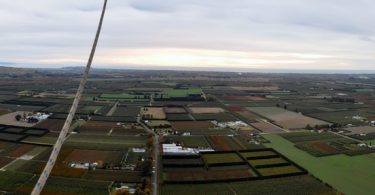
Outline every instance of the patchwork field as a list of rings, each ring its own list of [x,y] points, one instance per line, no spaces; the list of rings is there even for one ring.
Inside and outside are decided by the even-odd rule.
[[[303,132],[296,132],[294,133],[289,133],[281,134],[281,136],[290,141],[296,144],[295,146],[317,157],[338,154],[346,154],[351,156],[358,155],[375,152],[375,149],[371,149],[364,147],[358,146],[359,142],[330,133],[325,133]]]
[[[317,158],[297,148],[290,142],[278,135],[267,134],[263,136],[272,142],[266,145],[273,148],[309,171],[314,176],[329,184],[339,191],[348,194],[374,194],[375,190],[372,186],[375,179],[375,175],[373,170],[375,170],[374,158],[370,154],[357,156],[337,155]]]

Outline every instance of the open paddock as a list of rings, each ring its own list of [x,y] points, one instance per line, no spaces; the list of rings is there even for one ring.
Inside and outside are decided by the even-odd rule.
[[[225,110],[219,107],[190,107],[188,108],[190,112],[190,113],[195,114],[215,114],[225,112]]]
[[[5,125],[13,126],[26,127],[31,127],[35,125],[37,124],[35,123],[29,123],[23,120],[17,121],[15,117],[17,116],[15,115],[19,115],[23,116],[24,112],[26,115],[31,112],[21,111],[16,111],[18,112],[14,112],[6,114],[0,116],[0,124]]]
[[[7,127],[1,131],[8,133],[20,134],[24,132],[25,130],[25,128],[19,127]]]
[[[118,150],[122,150],[131,147],[144,147],[146,144],[147,136],[109,136],[93,135],[89,135],[73,134],[75,135],[72,135],[66,140],[65,144],[69,146],[72,146],[77,147],[81,149],[87,149]]]
[[[128,116],[135,117],[140,113],[141,107],[137,106],[132,106],[128,105],[130,106],[118,106],[115,111],[111,116]]]
[[[186,114],[187,112],[185,108],[183,107],[164,107],[164,112],[167,114]]]
[[[330,123],[324,121],[309,117],[305,116],[301,114],[280,108],[274,107],[248,107],[247,109],[268,119],[269,119],[274,123],[282,127],[289,129],[299,129],[304,128],[308,125],[312,126],[319,125],[329,125]]]
[[[277,126],[276,125],[261,121],[262,122],[250,123],[250,125],[259,130],[266,133],[281,133],[286,132],[283,129]]]
[[[233,163],[240,163],[245,162],[235,153],[204,153],[203,152],[202,157],[207,164],[210,165],[220,164]]]
[[[244,91],[274,91],[279,89],[279,87],[275,86],[231,86],[232,89]]]
[[[56,132],[60,132],[65,122],[65,120],[57,119],[47,119],[43,121],[34,126],[34,128],[48,129],[49,131]]]
[[[211,121],[174,121],[169,123],[171,124],[173,130],[182,131],[199,130],[206,130],[212,128],[216,127],[215,126]]]
[[[248,160],[249,164],[250,164],[255,167],[260,166],[262,166],[267,165],[265,166],[274,165],[286,163],[290,163],[283,158],[279,157],[275,157],[275,158],[258,159],[256,159]]]
[[[304,175],[300,176],[296,176],[261,180],[246,181],[236,182],[215,183],[203,184],[163,184],[161,188],[161,195],[176,195],[183,191],[185,195],[231,195],[238,194],[236,195],[261,194],[276,194],[280,195],[301,194],[307,194],[311,195],[316,194],[337,195],[338,193],[333,189],[309,175]]]
[[[17,147],[16,147],[11,150],[7,152],[7,156],[12,157],[20,157],[33,149],[36,146],[25,144],[17,144]]]
[[[349,111],[344,111],[326,112],[310,113],[309,116],[310,116],[327,121],[332,122],[330,123],[335,123],[343,125],[351,124],[355,125],[360,126],[368,125],[368,123],[364,122],[361,120],[357,120],[352,117],[354,116],[358,116],[367,117],[372,114],[359,110],[351,110]]]
[[[240,152],[240,155],[244,157],[246,159],[252,159],[257,158],[268,157],[277,156],[277,153],[274,152],[269,150],[266,150],[262,151],[264,150],[258,151],[256,150],[254,151]]]
[[[108,193],[108,188],[110,185],[110,181],[93,181],[81,179],[69,178],[55,177],[51,176],[48,180],[43,190],[42,194],[50,195],[54,194],[59,195],[85,194],[89,195],[99,195]],[[38,178],[34,176],[34,178],[27,182],[21,187],[17,189],[17,194],[24,195],[30,194]]]
[[[180,171],[176,172],[172,171],[172,172],[168,171],[163,173],[163,178],[164,182],[171,182],[175,183],[180,182],[200,182],[214,181],[218,182],[223,181],[243,179],[247,179],[255,176],[247,169],[241,169],[237,170],[233,169],[235,170],[220,170],[198,171]]]
[[[167,120],[170,121],[192,121],[194,120],[190,115],[186,114],[167,114]]]
[[[216,136],[210,135],[209,137],[208,135],[208,140],[211,146],[217,151],[222,151],[239,150],[243,149],[232,137],[224,136]]]
[[[9,171],[0,171],[0,190],[4,191],[13,192],[33,177],[33,175],[32,174],[24,173]]]
[[[246,95],[242,96],[224,96],[224,99],[229,100],[245,101],[262,101],[266,100],[266,98],[259,96],[249,96]]]
[[[271,167],[267,168],[257,168],[257,171],[263,176],[273,176],[289,174],[301,173],[302,171],[298,168],[293,165],[288,165],[290,166]]]
[[[26,135],[14,134],[0,132],[0,140],[5,141],[17,142],[22,140],[23,139],[27,137]]]
[[[112,181],[125,182],[134,183],[138,183],[142,182],[142,172],[138,171],[132,171],[112,170],[104,170],[99,169],[95,170],[91,170],[87,172],[83,178],[89,180],[93,180]]]
[[[373,126],[360,126],[358,127],[353,127],[345,128],[345,130],[352,132],[347,134],[349,135],[360,134],[366,134],[375,133],[375,127]]]
[[[192,114],[193,118],[194,118],[198,121],[207,121],[207,120],[211,121],[226,122],[236,121],[240,120],[231,113],[227,112],[223,112],[221,113],[208,113],[196,114]]]
[[[166,119],[166,115],[164,111],[163,107],[143,107],[141,113],[143,118],[146,119],[158,119],[163,120],[161,119]]]
[[[124,154],[124,153],[121,152],[111,151],[89,150],[75,149],[64,159],[64,161],[74,163],[91,163],[101,161],[107,163],[112,163],[117,164],[115,163],[120,163]]]
[[[0,156],[0,169],[9,164],[10,163],[16,159],[12,158]]]

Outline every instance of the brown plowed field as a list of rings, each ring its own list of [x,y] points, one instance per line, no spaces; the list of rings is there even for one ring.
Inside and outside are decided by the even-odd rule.
[[[34,128],[38,128],[47,129],[51,131],[60,132],[65,122],[65,120],[55,119],[47,119],[34,126]]]
[[[122,154],[121,152],[106,151],[92,150],[88,150],[74,149],[72,153],[70,153],[64,161],[69,162],[83,163],[96,162],[100,160],[104,162],[113,163],[115,163],[121,160]]]
[[[8,153],[8,156],[13,157],[19,157],[23,155],[28,152],[34,148],[34,146],[30,145],[20,145],[20,146],[13,150]]]

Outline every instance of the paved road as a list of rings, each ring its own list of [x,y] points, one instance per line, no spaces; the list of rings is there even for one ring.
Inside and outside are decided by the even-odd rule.
[[[137,117],[137,122],[145,128],[149,133],[153,134],[153,153],[154,151],[153,157],[154,161],[153,162],[153,167],[155,167],[153,170],[152,178],[152,182],[153,190],[152,188],[153,195],[157,195],[158,194],[159,186],[159,171],[160,173],[159,166],[159,158],[160,154],[159,139],[159,135],[157,134],[151,129],[146,125],[145,125],[141,119],[141,117]]]

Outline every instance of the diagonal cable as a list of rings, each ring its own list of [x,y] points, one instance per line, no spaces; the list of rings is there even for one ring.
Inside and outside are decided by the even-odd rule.
[[[88,76],[95,53],[100,34],[107,5],[107,0],[104,0],[104,5],[103,7],[99,24],[91,51],[84,73],[79,85],[76,95],[69,113],[67,118],[56,142],[54,146],[51,154],[48,161],[35,186],[31,194],[34,195],[39,195],[43,189],[44,186],[54,166],[59,153],[64,142],[72,122],[74,116],[83,93],[84,88],[87,81]]]

